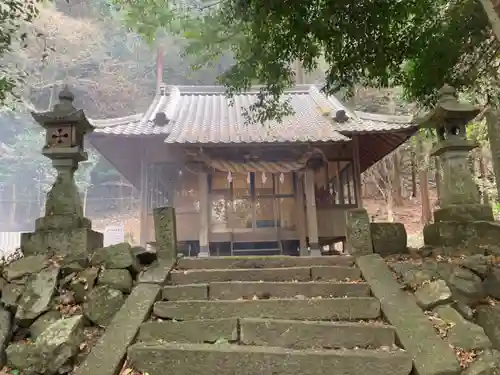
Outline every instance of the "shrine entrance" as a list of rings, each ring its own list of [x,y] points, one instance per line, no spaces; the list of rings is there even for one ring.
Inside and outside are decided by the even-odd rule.
[[[210,198],[212,203],[210,232],[217,238],[226,233],[230,235],[231,249],[231,254],[243,254],[249,252],[255,253],[276,254],[282,254],[282,241],[296,236],[295,177],[294,172],[282,173],[250,172],[246,173],[236,173],[214,172],[209,176]]]

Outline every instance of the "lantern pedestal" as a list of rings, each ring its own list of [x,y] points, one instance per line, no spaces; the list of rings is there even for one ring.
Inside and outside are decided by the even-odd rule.
[[[492,207],[481,203],[479,190],[469,168],[468,157],[470,151],[478,146],[469,140],[457,139],[443,141],[437,144],[431,152],[431,155],[440,158],[442,169],[442,175],[440,195],[440,200],[441,208],[434,211],[434,218],[435,222],[448,221],[456,221],[460,222],[477,220],[486,221],[493,221],[494,219]]]
[[[57,177],[47,196],[45,216],[35,220],[35,232],[22,234],[21,241],[21,246],[25,255],[31,255],[43,253],[80,258],[88,255],[92,250],[103,246],[103,235],[91,229],[91,221],[83,216],[83,211],[80,197],[74,179],[74,174],[78,164],[77,159],[53,159],[53,165],[57,171]]]
[[[103,237],[102,233],[94,231],[89,228],[76,228],[63,230],[57,229],[42,231],[37,231],[30,233],[21,233],[21,248],[25,256],[40,254],[49,254],[74,259],[84,259],[97,248],[103,247]]]

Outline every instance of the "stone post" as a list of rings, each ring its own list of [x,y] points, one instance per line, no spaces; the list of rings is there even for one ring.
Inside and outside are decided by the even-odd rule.
[[[176,219],[174,207],[160,207],[153,209],[153,212],[155,235],[158,257],[161,260],[172,260],[176,259],[177,255]]]
[[[77,257],[86,256],[93,250],[103,246],[103,235],[92,230],[90,220],[84,217],[83,214],[81,198],[74,180],[74,174],[78,167],[79,162],[87,160],[88,156],[84,149],[84,139],[86,134],[93,131],[94,127],[90,124],[82,110],[77,110],[73,105],[74,96],[66,86],[59,95],[59,102],[52,111],[41,113],[32,113],[33,118],[46,130],[46,143],[42,150],[42,154],[52,160],[52,164],[57,172],[57,177],[50,191],[48,192],[44,216],[36,220],[34,233],[23,233],[21,237],[21,249],[25,255],[30,255],[44,253],[55,255]]]
[[[357,208],[346,211],[346,244],[348,253],[353,256],[361,256],[373,253],[373,247],[370,224],[369,216],[366,210],[362,208]]]

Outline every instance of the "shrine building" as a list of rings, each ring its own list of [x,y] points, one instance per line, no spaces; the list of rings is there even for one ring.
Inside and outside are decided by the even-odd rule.
[[[141,192],[140,239],[141,245],[154,240],[153,208],[172,205],[176,208],[177,241],[185,255],[251,255],[297,254],[299,248],[317,251],[324,245],[343,241],[345,237],[345,210],[362,206],[360,180],[363,172],[403,143],[416,132],[417,126],[409,116],[391,116],[349,110],[333,96],[325,96],[316,85],[298,85],[284,92],[284,100],[288,100],[294,113],[284,117],[282,122],[270,121],[264,124],[248,124],[244,111],[257,100],[258,88],[236,95],[233,104],[225,95],[223,86],[161,86],[148,109],[143,113],[120,118],[91,121],[97,130],[89,136],[90,143],[132,184]]]

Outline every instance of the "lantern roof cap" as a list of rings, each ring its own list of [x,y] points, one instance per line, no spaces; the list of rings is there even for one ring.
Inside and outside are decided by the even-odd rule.
[[[84,133],[88,133],[93,131],[94,127],[88,120],[83,110],[79,110],[74,107],[73,102],[75,97],[68,86],[66,84],[59,93],[58,96],[59,102],[54,105],[53,109],[45,112],[31,112],[32,116],[43,128],[66,125],[76,125],[78,129]]]
[[[74,95],[69,88],[69,86],[68,85],[64,85],[63,89],[60,92],[58,96],[60,102],[67,102],[72,103],[74,100]]]
[[[444,84],[438,92],[438,102],[434,109],[426,115],[419,119],[417,121],[421,127],[429,127],[434,128],[441,125],[445,122],[452,120],[460,122],[465,124],[473,120],[481,111],[481,106],[473,105],[469,103],[460,102],[458,99],[456,89],[448,84]]]

